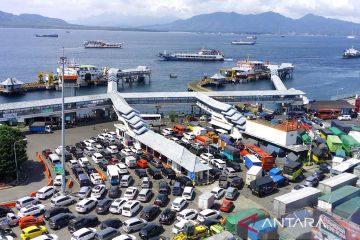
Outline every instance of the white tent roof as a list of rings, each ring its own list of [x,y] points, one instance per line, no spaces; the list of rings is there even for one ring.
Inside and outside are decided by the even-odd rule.
[[[22,85],[25,83],[15,78],[7,78],[6,80],[0,83],[0,85],[6,86],[15,85]]]
[[[218,73],[215,74],[211,77],[209,78],[217,80],[225,79],[225,78],[222,74]]]

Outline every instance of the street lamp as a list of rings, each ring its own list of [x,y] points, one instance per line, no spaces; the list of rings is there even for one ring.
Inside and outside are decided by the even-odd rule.
[[[64,102],[64,86],[65,82],[64,78],[65,70],[65,65],[67,62],[67,58],[63,56],[61,57],[60,58],[60,63],[62,66],[62,102],[61,121],[62,126],[61,131],[61,137],[62,155],[62,170],[63,168],[62,177],[62,193],[65,194],[66,183],[65,178],[65,138],[64,133],[65,125]]]
[[[14,154],[14,158],[16,169],[16,178],[17,176],[16,180],[18,184],[19,180],[18,167],[16,152],[16,144],[22,141],[27,141],[27,138],[23,138],[25,139],[20,139],[14,142],[13,145]]]

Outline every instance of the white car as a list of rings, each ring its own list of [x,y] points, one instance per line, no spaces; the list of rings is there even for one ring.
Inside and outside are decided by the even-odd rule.
[[[121,214],[122,212],[122,208],[124,204],[129,200],[125,198],[117,198],[119,199],[115,199],[110,206],[109,211],[110,213],[117,214]]]
[[[38,190],[36,194],[36,198],[43,200],[48,198],[52,196],[55,192],[55,188],[52,186],[46,186]]]
[[[183,194],[182,192],[182,197],[189,201],[191,201],[193,197],[194,193],[194,188],[190,186],[186,186],[184,189]]]
[[[187,144],[191,144],[191,141],[193,141],[187,138],[183,137],[182,137],[180,141]]]
[[[194,133],[188,132],[184,132],[183,135],[183,137],[189,140],[191,140],[195,139],[196,135]]]
[[[46,210],[45,205],[39,204],[35,205],[32,205],[21,208],[18,213],[18,217],[22,217],[29,216],[39,215],[45,213]]]
[[[138,192],[138,191],[137,187],[128,187],[125,192],[124,194],[124,198],[128,199],[129,200],[134,200]]]
[[[170,128],[166,128],[161,130],[162,135],[166,136],[174,134],[173,133],[173,129]]]
[[[97,165],[100,161],[104,160],[104,158],[102,154],[97,152],[92,155],[92,159]]]
[[[126,149],[122,149],[120,152],[125,156],[132,156],[133,154],[133,153],[130,149],[124,148]]]
[[[118,153],[118,150],[117,146],[111,145],[107,147],[106,150],[113,154],[114,154]]]
[[[215,197],[215,198],[219,200],[220,199],[225,195],[225,191],[224,189],[219,187],[215,187],[211,192]]]
[[[91,147],[97,143],[93,140],[91,139],[88,140],[84,140],[84,142],[87,147]]]
[[[341,121],[347,121],[351,120],[351,116],[349,115],[342,115],[337,118],[337,119]]]
[[[141,206],[140,202],[136,200],[130,200],[125,203],[122,208],[122,215],[127,217],[131,217],[135,214],[140,210]]]
[[[196,223],[195,221],[182,219],[183,220],[181,220],[175,224],[174,223],[174,227],[172,229],[172,233],[177,234],[178,234],[184,230],[184,227],[186,223],[191,222],[195,225]]]
[[[16,227],[14,226],[18,225],[18,220],[19,222],[20,217],[11,212],[9,212],[6,214],[6,221],[5,218],[4,217],[1,221],[5,223],[5,220],[6,222],[6,224],[10,226],[11,227]]]
[[[99,144],[95,144],[94,147],[93,147],[96,152],[99,152],[104,150],[103,146]]]
[[[92,188],[91,197],[98,199],[102,197],[106,190],[106,186],[104,184],[100,184],[98,185],[97,185]]]
[[[86,240],[93,239],[96,233],[96,229],[92,228],[82,228],[76,231],[72,234],[71,240]]]
[[[175,137],[170,137],[169,139],[177,143],[179,142],[179,139]]]
[[[57,235],[53,234],[44,234],[46,235],[42,235],[34,238],[31,240],[58,240],[59,238]]]
[[[104,140],[105,140],[106,136],[106,133],[101,133],[103,134],[99,134],[98,137],[99,139]]]
[[[103,181],[99,173],[92,173],[91,175],[90,173],[90,178],[91,182],[95,185],[103,184]]]
[[[58,146],[55,150],[55,153],[60,156],[62,155],[62,146]]]
[[[63,176],[61,175],[56,175],[55,179],[53,181],[53,186],[57,189],[58,189],[62,186],[63,180]]]
[[[187,202],[186,199],[185,199],[181,197],[177,197],[177,199],[176,197],[172,203],[171,208],[171,209],[176,211],[178,212],[182,210],[185,206]]]
[[[16,202],[16,208],[19,209],[23,207],[35,205],[33,204],[39,204],[40,202],[37,198],[33,197],[23,197],[19,199]]]
[[[92,209],[97,205],[98,201],[97,199],[93,198],[85,198],[76,204],[75,210],[79,213],[85,213]]]
[[[89,160],[85,157],[83,157],[78,160],[79,164],[81,167],[85,167],[86,165],[90,165],[90,164]]]
[[[141,155],[142,153],[142,149],[141,149],[134,147],[130,147],[130,149],[133,153],[137,155]]]
[[[72,168],[76,166],[78,166],[78,161],[76,159],[72,159],[68,161],[68,165],[71,169]]]
[[[202,222],[207,219],[217,219],[219,215],[219,212],[215,210],[211,209],[206,209],[200,212],[199,213],[197,217],[197,220],[201,222]]]
[[[66,206],[72,204],[76,202],[75,198],[69,195],[59,195],[57,196],[52,198],[50,202],[50,206],[53,207],[61,207]]]
[[[211,159],[210,162],[212,165],[220,169],[224,169],[222,168],[226,167],[226,162],[224,160],[218,159]]]
[[[200,161],[205,164],[206,164],[214,158],[213,154],[209,153],[202,153],[200,156],[200,158],[204,161]]]
[[[134,235],[126,234],[121,234],[121,235],[114,238],[111,240],[136,240],[136,237]]]
[[[234,169],[230,167],[226,167],[223,172],[223,174],[229,176],[227,177],[231,178],[236,176],[236,171]]]
[[[118,171],[120,175],[124,175],[128,173],[128,170],[125,164],[123,163],[119,163],[115,165],[118,167]]]
[[[181,220],[185,219],[186,220],[193,220],[197,217],[198,213],[198,211],[194,209],[185,209],[183,210],[177,214],[177,220],[181,221]]]

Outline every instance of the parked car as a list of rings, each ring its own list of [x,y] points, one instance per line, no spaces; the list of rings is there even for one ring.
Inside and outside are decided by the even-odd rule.
[[[57,215],[61,213],[70,213],[70,210],[68,208],[60,207],[53,207],[55,208],[51,208],[47,210],[46,211],[44,215],[44,219],[48,220],[52,217]]]
[[[230,167],[234,169],[236,173],[237,172],[240,172],[241,170],[241,166],[239,162],[233,161],[227,161],[226,165],[228,166],[226,167]]]
[[[152,190],[147,188],[143,188],[145,189],[142,189],[139,193],[137,197],[137,200],[141,202],[148,202],[151,198],[153,194]]]
[[[18,215],[21,219],[21,217],[30,216],[34,216],[42,214],[44,214],[46,210],[45,205],[39,204],[35,205],[29,205],[20,209],[18,213]]]
[[[125,198],[117,198],[119,199],[115,199],[112,203],[109,209],[110,212],[114,214],[121,214],[122,212],[122,207],[128,200]]]
[[[20,234],[20,238],[24,240],[29,239],[31,239],[39,236],[44,234],[48,234],[49,233],[45,226],[29,226],[29,227],[22,229],[22,233]]]
[[[113,200],[106,198],[102,200],[97,204],[95,212],[98,214],[106,214],[108,212],[111,205],[113,201]]]
[[[171,209],[176,211],[178,212],[182,210],[185,206],[187,203],[186,199],[185,199],[181,197],[177,197],[177,199],[176,197],[172,203],[171,208]]]
[[[137,161],[137,166],[140,168],[148,168],[148,162],[146,160],[142,159],[141,159]]]
[[[152,223],[148,223],[147,225],[140,230],[139,235],[141,239],[153,239],[155,237],[160,236],[160,234],[164,231],[163,226]]]
[[[228,187],[230,188],[227,188],[225,196],[226,199],[231,200],[235,200],[239,193],[238,189],[233,187]]]
[[[239,190],[243,187],[244,183],[243,179],[239,177],[235,177],[231,180],[230,185],[232,187],[234,187],[238,189]]]
[[[147,177],[147,174],[145,169],[135,169],[135,174],[140,178]]]
[[[88,228],[97,226],[99,223],[98,217],[94,215],[87,215],[85,216],[79,216],[71,220],[70,221],[68,227],[69,232],[72,233],[82,228]]]
[[[183,193],[182,192],[182,197],[189,201],[191,201],[193,199],[194,195],[194,188],[190,186],[186,186],[188,187],[185,187]]]
[[[194,224],[195,226],[196,222],[191,220],[186,220],[184,219],[180,221],[175,224],[174,225],[172,229],[172,233],[175,234],[180,234],[178,233],[183,232],[184,228],[186,223],[190,222]]]
[[[16,208],[19,209],[23,208],[24,207],[33,205],[41,203],[40,202],[37,198],[33,197],[23,197],[19,199],[16,202]]]
[[[78,213],[86,213],[95,208],[98,202],[99,201],[95,198],[84,198],[84,199],[77,203],[75,209]]]
[[[99,240],[111,240],[115,238],[115,237],[120,235],[120,232],[116,229],[112,227],[107,227],[101,230],[96,232],[95,237],[94,239]]]
[[[151,158],[149,161],[150,164],[156,168],[163,168],[163,166],[161,162],[157,160]]]
[[[144,207],[140,214],[140,218],[143,219],[148,222],[151,221],[152,221],[158,216],[161,211],[159,207],[160,206],[153,205],[149,205],[145,207]]]
[[[77,192],[77,196],[80,200],[86,198],[90,196],[91,192],[91,187],[87,186],[84,186],[80,188],[78,194]]]
[[[213,154],[209,153],[204,153],[200,154],[200,156],[201,160],[200,160],[203,164],[207,164],[214,158]]]
[[[215,210],[211,209],[206,209],[199,212],[199,213],[197,217],[197,220],[201,222],[205,220],[210,218],[211,219],[217,219],[219,216],[219,212]]]
[[[150,168],[147,169],[147,172],[149,175],[150,176],[154,179],[160,179],[162,178],[161,171],[158,169],[150,167]]]
[[[226,212],[228,213],[232,211],[235,207],[234,203],[232,201],[228,200],[225,199],[225,201],[224,199],[220,207],[220,211]]]
[[[223,172],[223,174],[229,176],[227,177],[232,178],[236,176],[236,173],[234,169],[230,167],[226,167]]]
[[[38,190],[36,194],[36,198],[43,200],[44,200],[52,196],[55,192],[55,188],[52,186],[46,186]]]
[[[163,210],[159,217],[159,221],[160,223],[165,225],[169,225],[174,221],[176,217],[176,213],[175,211],[170,209],[171,208],[167,208]]]
[[[130,233],[138,231],[143,228],[146,224],[146,222],[137,218],[131,218],[125,221],[124,221],[122,229],[127,233]]]
[[[193,187],[193,181],[189,178],[186,176],[177,176],[175,177],[175,181],[181,182],[180,183],[184,186],[189,186]]]
[[[98,199],[99,199],[104,195],[106,190],[106,186],[102,184],[98,185],[97,185],[92,188],[91,197]]]
[[[141,180],[141,185],[140,183],[141,188],[151,188],[152,184],[151,179],[150,181],[149,177],[143,177]]]
[[[172,195],[177,196],[181,196],[183,191],[183,186],[180,182],[176,181],[173,186],[172,193]]]
[[[214,180],[218,180],[219,178],[222,174],[222,170],[219,169],[215,167],[214,167],[210,169],[208,173],[209,173],[210,178]]]
[[[174,134],[173,133],[173,129],[170,128],[166,128],[161,130],[162,135],[167,136]]]
[[[137,187],[129,187],[125,190],[124,197],[125,198],[129,200],[131,200],[135,199],[138,192],[138,191]]]
[[[117,229],[121,227],[122,225],[122,223],[120,219],[116,218],[111,218],[107,219],[103,221],[102,222],[100,226],[100,229],[104,229],[108,227],[113,227],[111,228]]]
[[[124,204],[122,208],[122,213],[120,213],[124,216],[131,217],[135,214],[141,209],[141,205],[139,201],[134,200],[130,200]]]
[[[159,206],[161,207],[165,207],[169,201],[169,199],[168,195],[164,194],[158,194],[155,199],[154,204]]]
[[[103,184],[103,182],[102,178],[99,173],[95,172],[97,173],[94,173],[90,174],[90,180],[94,185]]]
[[[337,118],[337,119],[341,121],[347,121],[351,120],[351,116],[349,115],[342,115]]]
[[[162,167],[161,172],[164,178],[170,179],[174,179],[176,176],[176,174],[174,170],[170,168],[163,168]]]
[[[216,199],[220,199],[225,195],[225,191],[224,189],[219,187],[214,187],[216,188],[212,189],[211,193],[214,194],[214,195]]]
[[[111,186],[108,191],[108,197],[111,198],[116,198],[120,196],[121,194],[121,192],[118,186]]]
[[[319,181],[319,179],[317,178],[318,177],[313,175],[308,177],[305,180],[305,181],[304,185],[308,187],[316,187],[318,185]]]
[[[96,229],[92,228],[82,228],[73,233],[72,234],[71,240],[89,240],[94,238],[95,237]]]
[[[194,209],[185,209],[181,211],[177,214],[177,220],[180,221],[183,219],[188,220],[192,220],[196,219],[197,215],[198,215],[198,211]]]
[[[52,229],[56,229],[57,230],[62,228],[66,226],[67,226],[70,221],[71,220],[75,218],[75,217],[73,214],[69,213],[62,213],[50,218],[48,223],[50,228]]]
[[[324,171],[323,173],[321,170],[315,170],[314,175],[314,176],[318,178],[319,181],[323,180],[325,177]]]
[[[214,159],[216,158],[212,159],[211,158],[210,162],[212,165],[220,169],[224,169],[222,168],[226,167],[226,163],[225,161],[220,159]]]
[[[119,163],[115,165],[118,167],[119,174],[122,175],[128,174],[128,170],[125,164],[123,163]]]
[[[14,213],[12,209],[5,206],[0,206],[0,218],[6,217],[8,213]]]
[[[86,167],[84,166],[90,165],[90,163],[88,159],[89,158],[84,157],[79,159],[78,158],[79,165],[82,167]]]
[[[20,229],[21,229],[34,225],[42,225],[44,224],[44,220],[40,217],[29,216],[25,216],[18,219],[18,224]]]
[[[159,192],[160,194],[164,194],[168,195],[172,192],[171,191],[170,187],[166,181],[160,181],[159,184]]]

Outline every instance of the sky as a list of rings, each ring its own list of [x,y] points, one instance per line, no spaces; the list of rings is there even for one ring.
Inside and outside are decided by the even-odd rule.
[[[185,19],[195,15],[220,11],[227,12],[231,11],[243,14],[254,14],[269,11],[273,11],[292,18],[299,18],[309,13],[334,18],[352,21],[360,23],[360,0],[0,0],[0,11],[8,12],[16,14],[25,13],[32,13],[39,14],[50,17],[60,18],[75,24],[78,19],[107,14],[112,15],[114,14],[132,17],[136,16],[159,17],[168,17]]]

